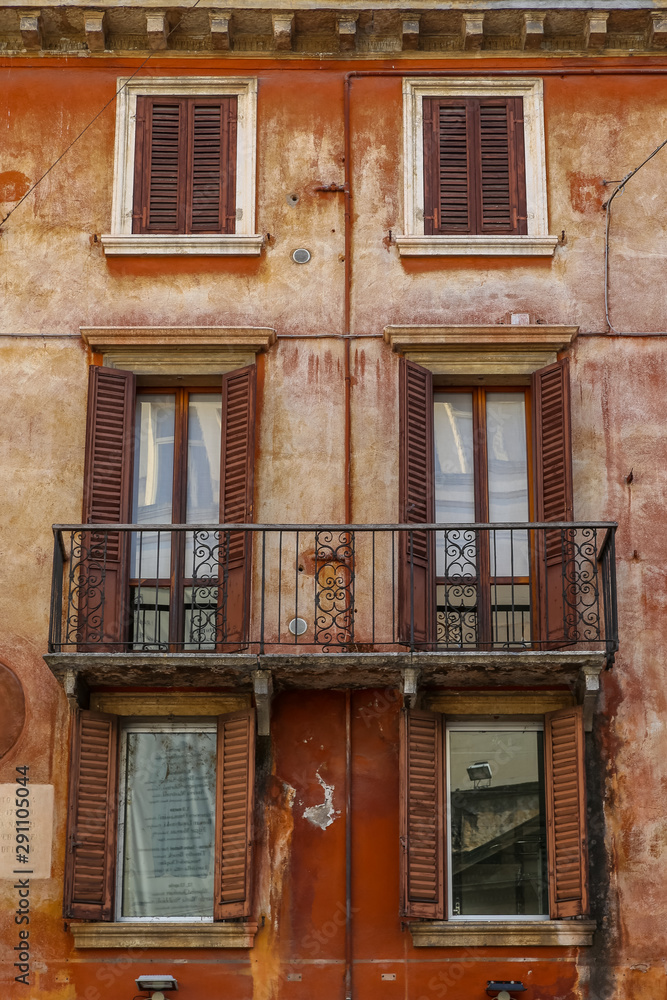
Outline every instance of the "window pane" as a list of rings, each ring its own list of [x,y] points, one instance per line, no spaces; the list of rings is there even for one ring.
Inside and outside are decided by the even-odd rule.
[[[515,916],[548,914],[546,862],[546,828],[544,799],[543,732],[491,731],[452,730],[448,731],[449,806],[451,851],[452,912],[454,916]]]
[[[434,403],[435,483],[435,511],[436,521],[442,523],[475,523],[473,428],[473,402],[471,393],[438,393]],[[438,575],[475,575],[475,551],[469,535],[459,537],[459,532],[450,532],[446,542],[443,534],[436,533],[436,566]]]
[[[170,592],[168,588],[144,587],[131,587],[132,629],[131,648],[143,650],[169,649]]]
[[[221,447],[221,419],[222,407],[220,394],[191,393],[189,397],[188,430],[188,451],[186,523],[193,524],[220,523],[220,469]],[[217,579],[219,556],[217,534],[198,535],[196,548],[193,544],[193,534],[187,533],[186,538],[186,578]]]
[[[121,917],[212,917],[213,905],[216,733],[187,731],[128,731],[126,735],[126,766],[125,783],[122,908]]]
[[[527,447],[525,413],[525,397],[523,393],[490,393],[486,393],[486,418],[489,521],[524,522],[529,520]],[[528,570],[527,534],[520,532],[499,532],[493,532],[491,539],[491,574],[502,576],[527,576]]]
[[[189,397],[188,432],[187,508],[186,513],[186,524],[219,523],[220,493],[221,417],[221,394],[191,393]]]
[[[218,586],[202,584],[197,586],[184,588],[184,613],[185,637],[184,650],[215,650],[216,641],[222,630],[222,613],[223,609],[218,607]]]
[[[175,399],[171,394],[146,394],[137,396],[136,409],[133,500],[133,524],[151,523],[168,524],[172,523]],[[155,532],[132,536],[132,577],[144,579],[166,578],[170,576],[171,557],[169,535],[158,536]]]

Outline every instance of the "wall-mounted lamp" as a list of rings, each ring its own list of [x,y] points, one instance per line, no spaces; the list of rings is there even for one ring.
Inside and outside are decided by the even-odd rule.
[[[466,768],[470,781],[477,782],[483,780],[492,780],[492,770],[489,762],[476,762]]]
[[[139,975],[135,981],[137,988],[144,991],[153,992],[153,996],[157,995],[158,1000],[163,991],[178,991],[178,985],[177,981],[173,976],[166,974],[152,974],[150,975]]]
[[[513,995],[526,991],[526,988],[522,982],[518,981],[487,981],[486,992],[488,996],[497,998],[497,1000],[510,1000]]]

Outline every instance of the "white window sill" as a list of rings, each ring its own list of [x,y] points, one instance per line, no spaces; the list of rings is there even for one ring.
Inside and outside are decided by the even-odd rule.
[[[510,235],[488,236],[409,235],[395,237],[400,256],[553,256],[558,240],[557,236],[514,236]]]
[[[253,947],[257,924],[253,922],[234,923],[216,922],[186,922],[182,923],[162,922],[142,923],[122,922],[73,922],[69,924],[76,949],[141,948],[230,948],[245,949]]]
[[[219,235],[215,234],[187,235],[126,234],[120,235],[105,234],[100,237],[106,255],[152,255],[221,255],[225,256],[260,255],[265,237],[261,235]]]
[[[415,947],[551,947],[555,946],[578,947],[592,945],[596,923],[592,920],[534,920],[452,921],[425,921],[410,923],[410,929]]]

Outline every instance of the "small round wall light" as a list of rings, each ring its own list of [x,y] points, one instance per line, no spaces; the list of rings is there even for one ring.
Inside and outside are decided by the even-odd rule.
[[[288,627],[290,633],[296,636],[299,636],[305,633],[307,629],[307,622],[301,618],[294,618],[289,622]]]
[[[294,250],[292,254],[292,258],[296,264],[305,264],[311,260],[311,253],[307,249],[303,248],[299,248]]]

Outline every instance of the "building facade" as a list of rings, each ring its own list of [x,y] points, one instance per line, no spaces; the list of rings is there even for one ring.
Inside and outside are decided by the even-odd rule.
[[[0,3],[0,106],[2,113],[0,272],[5,418],[2,431],[1,758],[2,996],[80,1000],[152,996],[165,976],[188,998],[368,1000],[505,997],[616,1000],[665,997],[665,512],[665,216],[662,179],[667,135],[667,11],[645,2],[401,3],[183,5],[16,3]]]

